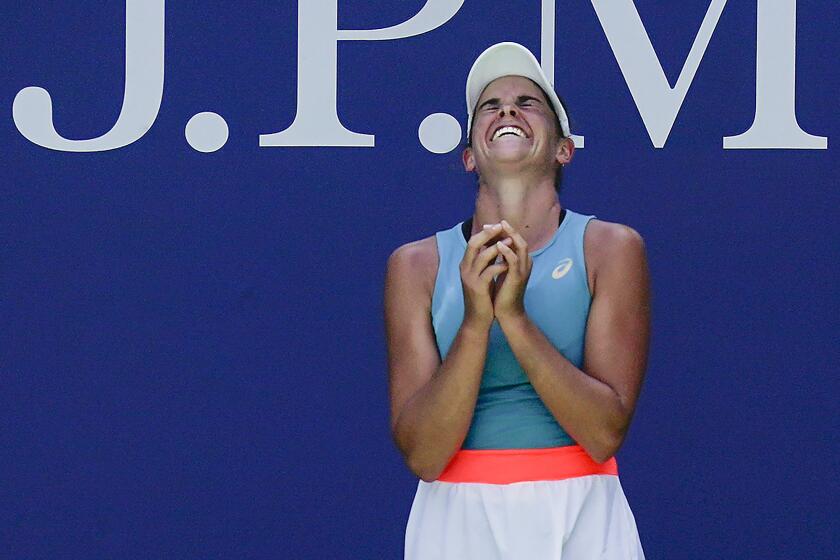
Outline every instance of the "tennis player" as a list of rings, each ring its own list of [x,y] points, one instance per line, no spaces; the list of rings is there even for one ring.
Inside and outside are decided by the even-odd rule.
[[[388,260],[384,295],[392,433],[410,469],[420,478],[405,530],[406,560],[595,560],[642,560],[644,556],[635,521],[620,483],[615,456],[628,431],[643,379],[649,344],[649,278],[643,241],[635,229],[563,208],[559,199],[562,171],[575,154],[566,110],[531,52],[516,43],[498,43],[480,54],[467,78],[468,145],[463,152],[464,169],[477,174],[478,190],[473,217],[436,234],[397,248]]]

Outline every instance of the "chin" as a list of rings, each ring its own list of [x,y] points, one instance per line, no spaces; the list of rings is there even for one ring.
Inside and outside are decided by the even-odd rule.
[[[495,154],[493,159],[498,162],[510,163],[519,162],[524,162],[528,160],[529,153],[525,151],[520,150],[512,151],[508,151],[498,152]]]

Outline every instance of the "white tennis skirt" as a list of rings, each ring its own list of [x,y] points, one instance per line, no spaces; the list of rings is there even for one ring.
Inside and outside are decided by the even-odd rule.
[[[634,518],[620,483],[614,457],[603,464],[596,463],[579,445],[544,449],[464,450],[458,451],[439,478],[432,482],[419,481],[407,524],[405,540],[405,560],[645,560]]]

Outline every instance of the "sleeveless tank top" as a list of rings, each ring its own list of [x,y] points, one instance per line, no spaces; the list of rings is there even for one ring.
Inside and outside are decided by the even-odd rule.
[[[469,431],[462,445],[462,449],[520,449],[568,446],[577,444],[557,422],[537,394],[515,357],[498,322],[494,320],[489,333],[487,354],[477,401]],[[582,366],[585,329],[591,301],[584,258],[583,239],[585,227],[595,215],[582,215],[566,209],[565,215],[554,235],[544,247],[532,252],[532,268],[524,296],[525,312],[558,351],[578,368]],[[441,359],[445,358],[463,321],[464,311],[463,293],[459,266],[467,246],[461,222],[450,229],[436,232],[439,263],[432,300],[432,322]]]

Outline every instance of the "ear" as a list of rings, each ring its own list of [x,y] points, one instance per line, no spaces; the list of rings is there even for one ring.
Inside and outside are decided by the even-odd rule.
[[[462,157],[463,164],[466,171],[471,172],[476,168],[472,150],[469,146],[463,150]]]
[[[568,137],[560,140],[557,147],[556,156],[556,161],[562,165],[564,165],[570,162],[573,156],[575,149],[574,143],[571,137]]]

